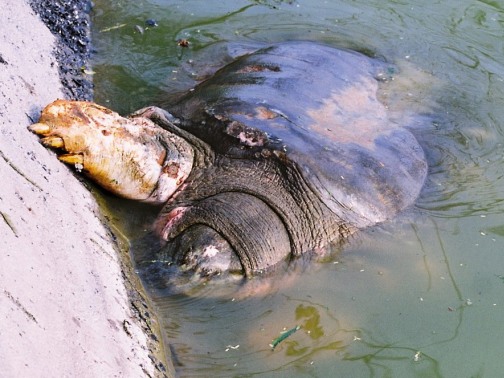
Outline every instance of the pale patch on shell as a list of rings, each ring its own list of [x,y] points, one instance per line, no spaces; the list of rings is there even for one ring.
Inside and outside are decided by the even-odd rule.
[[[343,143],[350,143],[358,141],[359,145],[364,145],[370,148],[374,145],[374,141],[377,136],[382,135],[388,130],[397,127],[389,123],[386,108],[376,99],[377,84],[376,80],[370,78],[368,79],[363,79],[351,85],[340,91],[332,91],[330,97],[323,99],[320,106],[316,108],[307,109],[307,114],[311,117],[312,123],[308,126],[313,132],[332,140],[337,140]]]

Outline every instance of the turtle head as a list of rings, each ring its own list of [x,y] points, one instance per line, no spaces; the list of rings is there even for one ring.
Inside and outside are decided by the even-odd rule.
[[[38,123],[29,126],[30,130],[42,137],[42,144],[57,150],[61,161],[73,165],[77,171],[82,171],[101,186],[115,194],[125,198],[154,203],[164,203],[186,179],[192,169],[193,161],[193,149],[185,140],[165,130],[146,117],[125,118],[109,109],[91,102],[61,100],[57,100],[44,108]]]

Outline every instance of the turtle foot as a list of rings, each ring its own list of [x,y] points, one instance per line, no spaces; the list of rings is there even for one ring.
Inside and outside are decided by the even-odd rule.
[[[82,171],[101,186],[115,194],[126,198],[155,203],[164,203],[186,179],[192,167],[192,149],[177,137],[164,130],[149,119],[143,117],[125,118],[111,110],[90,102],[57,100],[44,108],[38,123],[28,126],[29,130],[42,137],[41,141],[44,146],[55,149],[61,161],[74,166],[78,171]]]

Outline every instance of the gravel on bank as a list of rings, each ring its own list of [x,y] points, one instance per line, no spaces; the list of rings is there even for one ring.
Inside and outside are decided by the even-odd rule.
[[[67,37],[55,38],[25,0],[3,0],[0,15],[0,313],[0,375],[8,377],[108,377],[119,376],[123,377],[162,376],[169,375],[165,366],[156,359],[153,347],[155,320],[145,318],[147,302],[136,289],[119,258],[115,239],[101,221],[95,199],[67,168],[57,160],[55,154],[43,147],[36,136],[27,131],[27,126],[37,120],[42,108],[57,98],[90,98],[91,86],[79,72],[81,61],[89,51],[75,52],[70,45],[64,46]],[[37,1],[39,6],[75,4],[79,1]],[[53,11],[49,6],[44,12]]]
[[[88,0],[31,0],[30,4],[32,8],[56,38],[56,48],[53,53],[59,63],[58,68],[65,98],[79,100],[92,100],[92,78],[85,73],[89,71],[89,62],[91,51],[90,24],[90,14],[93,4]]]

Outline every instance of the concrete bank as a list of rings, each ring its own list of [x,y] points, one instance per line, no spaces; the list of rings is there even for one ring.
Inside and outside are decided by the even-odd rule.
[[[136,289],[135,277],[128,275],[129,267],[122,264],[114,237],[101,221],[95,199],[67,168],[56,159],[55,154],[45,149],[26,127],[37,119],[42,108],[54,99],[67,97],[78,87],[89,93],[84,84],[72,88],[67,82],[63,87],[58,70],[57,40],[25,0],[3,0],[0,16],[0,302],[0,376],[11,377],[123,377],[164,376],[166,368],[155,356],[160,353],[154,330],[155,321],[147,315],[147,302]]]

